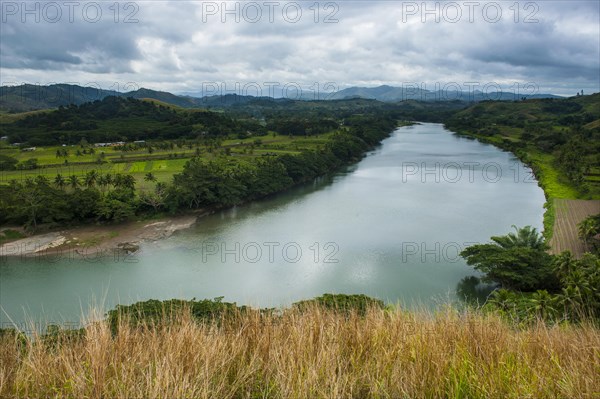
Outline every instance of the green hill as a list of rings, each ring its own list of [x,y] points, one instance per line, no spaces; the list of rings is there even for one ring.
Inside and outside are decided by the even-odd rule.
[[[254,121],[239,121],[220,113],[201,110],[188,111],[178,107],[155,100],[140,100],[110,96],[98,101],[65,107],[61,106],[56,110],[49,112],[31,112],[22,117],[2,118],[0,127],[10,142],[24,143],[30,146],[65,144],[77,144],[83,139],[91,143],[156,139],[171,139],[194,138],[200,135],[218,136],[251,132],[255,134],[264,133],[264,127]]]

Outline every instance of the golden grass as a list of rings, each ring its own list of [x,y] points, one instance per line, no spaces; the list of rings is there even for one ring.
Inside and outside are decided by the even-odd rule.
[[[496,316],[449,309],[434,315],[396,310],[370,309],[364,317],[354,314],[348,316],[318,307],[307,310],[288,310],[278,315],[267,315],[252,311],[223,319],[218,323],[196,323],[184,311],[169,325],[141,328],[122,322],[117,334],[113,336],[106,321],[89,324],[84,338],[69,340],[59,344],[50,344],[38,338],[20,346],[17,338],[5,336],[0,343],[0,398],[53,398],[557,398],[597,398],[600,393],[600,330],[590,325],[548,326],[542,323],[518,330]]]

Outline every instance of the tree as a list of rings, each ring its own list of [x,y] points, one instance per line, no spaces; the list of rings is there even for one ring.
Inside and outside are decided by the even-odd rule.
[[[16,194],[16,196],[22,210],[27,218],[25,225],[34,231],[37,229],[38,219],[38,215],[41,210],[45,206],[44,199],[41,194],[40,189],[34,182],[27,182],[23,185],[19,185]]]
[[[553,268],[560,278],[560,282],[562,289],[559,299],[568,310],[572,313],[582,313],[582,315],[600,317],[600,282],[600,258],[594,254],[587,253],[580,259],[576,259],[567,251],[555,257],[553,264]]]
[[[581,221],[578,225],[578,235],[584,242],[586,249],[589,249],[589,245],[593,240],[596,235],[600,233],[600,214],[596,214],[588,217]]]
[[[527,226],[505,236],[492,237],[493,243],[472,245],[463,250],[460,255],[465,258],[468,264],[473,266],[478,270],[486,274],[485,280],[499,283],[505,288],[527,291],[534,291],[538,289],[558,289],[558,280],[551,266],[551,256],[545,251],[547,246],[534,228]]]
[[[151,206],[153,208],[154,212],[158,212],[159,209],[165,206],[166,201],[169,195],[166,184],[158,182],[156,186],[154,192],[140,192],[140,203]]]
[[[122,186],[125,188],[129,189],[134,190],[135,188],[136,181],[133,175],[128,174],[124,176],[123,177],[122,182]]]
[[[154,174],[150,172],[149,172],[145,174],[144,180],[149,182],[153,182],[157,180]]]
[[[14,170],[18,162],[18,160],[12,157],[6,155],[0,154],[0,171],[5,170]]]
[[[70,185],[72,189],[74,189],[78,188],[80,184],[79,179],[76,175],[71,175],[68,180]]]
[[[63,176],[60,173],[55,176],[54,183],[60,190],[64,189],[66,185],[66,182]]]
[[[116,221],[118,222],[127,220],[135,215],[135,208],[134,200],[135,196],[133,190],[128,188],[120,187],[110,192],[99,201],[97,213],[98,217],[102,219]]]
[[[504,236],[495,236],[491,237],[491,240],[501,247],[507,249],[517,247],[526,247],[536,249],[545,250],[549,248],[545,242],[543,236],[538,233],[536,228],[532,228],[531,226],[526,226],[520,229],[513,225],[511,226],[515,229],[515,233],[510,233]]]
[[[94,187],[98,178],[98,174],[96,170],[92,170],[88,172],[87,172],[84,178],[85,185],[89,188],[90,188]]]

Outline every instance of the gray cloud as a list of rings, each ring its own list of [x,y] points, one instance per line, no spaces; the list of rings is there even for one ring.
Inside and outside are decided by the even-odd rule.
[[[203,82],[223,82],[233,89],[235,83],[296,82],[304,86],[334,82],[341,88],[354,85],[371,86],[382,84],[422,83],[432,87],[436,83],[497,82],[504,87],[534,81],[544,93],[573,94],[575,90],[600,91],[600,3],[593,1],[516,2],[520,6],[518,17],[510,8],[515,2],[501,2],[502,17],[492,22],[493,8],[486,16],[482,11],[489,2],[481,1],[470,22],[466,2],[456,1],[463,16],[454,22],[454,14],[443,12],[450,2],[427,2],[428,11],[437,7],[441,11],[438,22],[432,14],[424,14],[421,2],[382,1],[378,2],[347,1],[333,2],[337,6],[324,9],[325,2],[317,3],[321,9],[315,14],[314,2],[298,2],[303,16],[292,24],[295,13],[282,14],[283,7],[291,3],[282,2],[274,9],[273,22],[269,21],[268,8],[260,1],[262,15],[259,22],[248,21],[257,14],[243,11],[248,3],[227,2],[229,9],[238,6],[239,22],[233,14],[220,15],[221,2],[180,1],[176,2],[158,2],[144,1],[132,6],[121,2],[117,23],[110,3],[102,3],[102,17],[93,24],[76,12],[72,23],[65,14],[57,23],[49,23],[42,18],[36,23],[30,15],[24,23],[19,13],[12,15],[3,1],[0,48],[0,70],[3,82],[47,83],[52,82],[97,82],[104,85],[124,85],[131,81],[140,86],[177,92],[197,91]],[[137,23],[124,23],[123,19],[134,10]],[[336,23],[324,23],[325,17],[335,11]],[[524,23],[527,16],[539,22]],[[208,15],[216,7],[218,13]]]

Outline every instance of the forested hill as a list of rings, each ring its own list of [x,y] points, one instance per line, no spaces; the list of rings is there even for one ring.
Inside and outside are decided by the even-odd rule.
[[[457,113],[445,123],[449,129],[488,141],[515,153],[524,160],[537,168],[536,172],[543,174],[543,169],[556,168],[560,173],[547,190],[561,190],[560,186],[572,186],[582,198],[597,197],[600,193],[600,92],[592,95],[578,96],[565,99],[535,99],[517,102],[481,102]]]
[[[308,136],[332,130],[340,124],[349,123],[356,115],[373,114],[389,116],[399,120],[414,120],[430,122],[441,122],[468,105],[463,102],[448,102],[440,103],[409,101],[394,104],[364,99],[354,99],[323,101],[279,100],[255,98],[249,101],[232,104],[222,111],[182,108],[152,99],[139,100],[131,98],[110,96],[103,99],[79,105],[61,106],[55,110],[38,111],[19,114],[0,114],[0,128],[9,143],[19,143],[23,146],[41,146],[69,144],[77,144],[83,139],[90,143],[144,140],[196,139],[200,137],[234,136],[240,138],[265,135],[269,131],[296,136]]]
[[[8,136],[10,142],[19,142],[33,145],[75,144],[84,139],[89,142],[106,142],[157,139],[170,139],[193,138],[200,136],[216,136],[228,134],[245,134],[249,132],[259,135],[265,133],[265,128],[255,121],[247,120],[241,121],[220,113],[203,110],[184,110],[152,101],[147,101],[110,96],[100,101],[59,108],[55,111],[32,113],[12,123],[1,124],[3,134]]]

